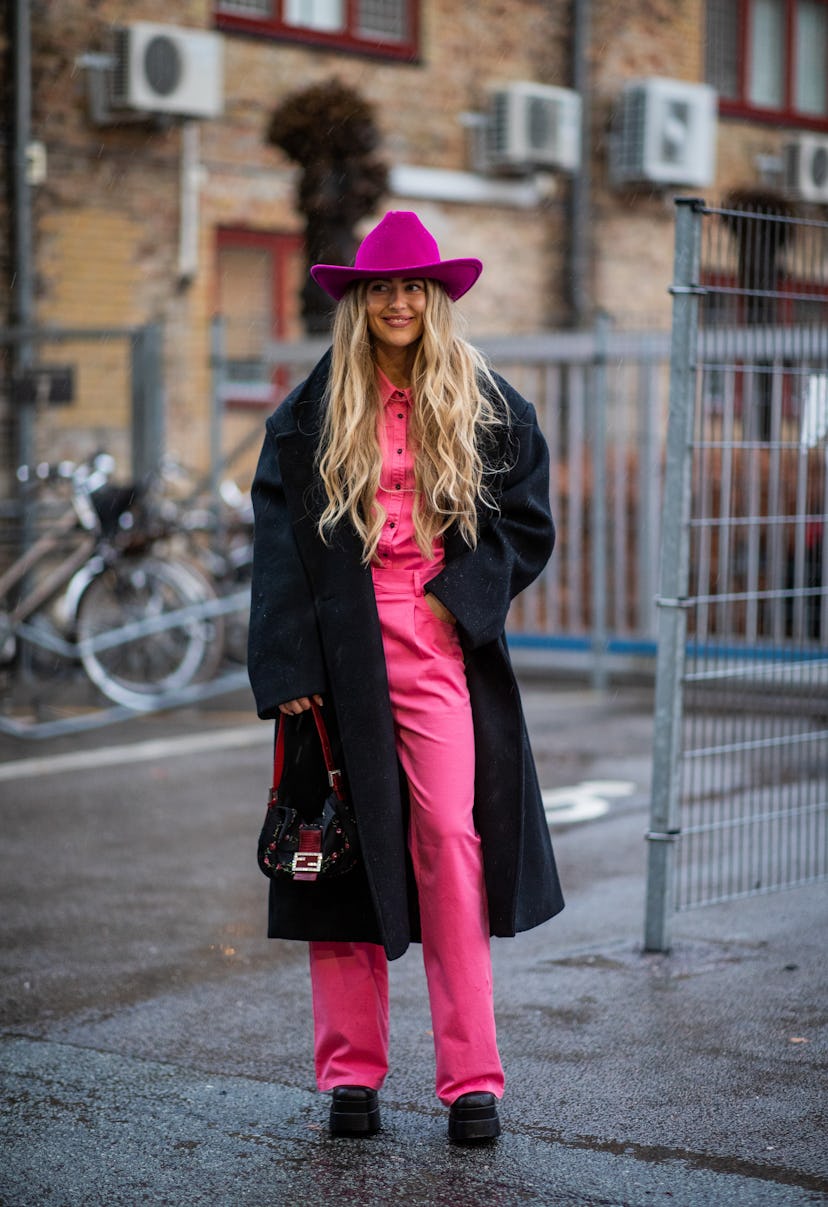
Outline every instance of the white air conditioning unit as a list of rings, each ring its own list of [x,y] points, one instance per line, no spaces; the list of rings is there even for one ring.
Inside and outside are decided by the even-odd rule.
[[[828,137],[808,134],[802,134],[784,147],[784,172],[786,191],[805,201],[821,203],[828,203]]]
[[[220,115],[223,107],[223,69],[222,38],[219,34],[167,25],[139,21],[113,28],[114,63],[111,76],[111,107],[124,109],[197,118],[208,118]]]
[[[614,184],[649,182],[660,184],[705,186],[713,183],[715,168],[715,145],[717,98],[715,90],[706,84],[694,84],[671,79],[650,78],[631,81],[625,85],[615,112],[610,150],[610,174]]]
[[[487,159],[490,167],[522,172],[534,168],[557,168],[573,172],[579,167],[581,144],[581,99],[578,93],[566,89],[526,82],[516,82],[493,93],[487,131]]]

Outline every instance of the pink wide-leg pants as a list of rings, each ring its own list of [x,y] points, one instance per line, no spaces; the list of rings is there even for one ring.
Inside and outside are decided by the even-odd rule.
[[[398,756],[408,781],[410,802],[409,844],[418,891],[424,956],[436,1057],[436,1093],[445,1105],[473,1089],[503,1095],[504,1077],[496,1043],[488,917],[480,841],[473,824],[474,750],[472,719],[461,648],[454,626],[435,617],[424,596],[419,572],[376,569],[374,585],[383,638]],[[380,1088],[388,1071],[389,1006],[387,961],[382,947],[369,943],[311,942],[310,951],[317,1084],[324,1091],[346,1083]]]

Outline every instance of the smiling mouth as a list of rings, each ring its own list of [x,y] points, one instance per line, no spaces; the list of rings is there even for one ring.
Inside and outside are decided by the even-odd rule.
[[[388,317],[384,320],[388,325],[395,326],[404,326],[413,321],[411,317],[391,316],[393,317]]]

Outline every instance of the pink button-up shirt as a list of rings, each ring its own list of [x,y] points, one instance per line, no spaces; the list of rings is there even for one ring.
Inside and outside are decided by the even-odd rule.
[[[378,431],[383,464],[377,499],[387,514],[377,551],[381,565],[400,570],[432,570],[431,578],[439,572],[443,561],[442,538],[434,541],[433,560],[425,560],[417,545],[414,534],[413,512],[415,497],[414,453],[409,435],[412,403],[411,391],[397,388],[381,371],[377,370],[381,406]]]

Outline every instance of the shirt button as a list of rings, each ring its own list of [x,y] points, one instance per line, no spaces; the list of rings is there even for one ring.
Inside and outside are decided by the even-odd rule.
[[[395,521],[394,523],[393,521],[389,523],[389,528],[394,529],[396,526]]]
[[[403,419],[404,417],[403,413],[398,413],[397,416],[398,419]]]
[[[402,455],[404,450],[402,449],[404,448],[398,448],[397,450],[397,454],[400,455]]]
[[[398,492],[401,488],[401,483],[400,485],[399,483],[395,485],[395,490],[398,490]]]

